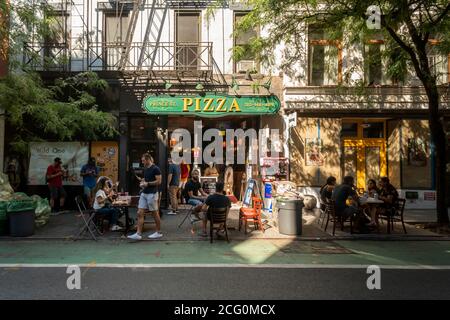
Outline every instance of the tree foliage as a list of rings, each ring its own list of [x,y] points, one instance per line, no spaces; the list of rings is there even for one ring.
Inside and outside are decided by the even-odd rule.
[[[116,118],[110,113],[98,111],[97,99],[108,87],[107,81],[98,78],[98,74],[91,72],[85,72],[56,79],[52,84],[44,84],[39,75],[27,67],[20,58],[26,42],[42,42],[46,39],[54,37],[57,30],[53,27],[55,23],[52,13],[52,7],[45,2],[39,1],[17,0],[7,4],[4,0],[0,2],[1,17],[9,17],[7,24],[0,24],[0,34],[3,43],[7,38],[10,74],[4,79],[0,80],[0,107],[5,110],[8,130],[7,139],[11,152],[25,155],[28,151],[28,142],[49,140],[62,141],[85,141],[114,138],[117,134],[116,127]]]
[[[6,109],[6,117],[9,129],[8,136],[12,153],[26,154],[28,147],[28,142],[48,140],[65,141],[86,141],[113,138],[117,134],[116,127],[116,118],[110,113],[98,111],[95,102],[95,97],[91,95],[87,89],[83,90],[83,86],[92,90],[98,90],[99,85],[106,85],[93,73],[81,73],[73,78],[61,79],[57,80],[54,86],[45,87],[37,74],[25,73],[21,74],[12,74],[0,82],[0,105]],[[73,89],[73,84],[82,80],[83,85],[78,89]]]
[[[440,109],[441,99],[438,87],[438,74],[434,68],[430,59],[430,52],[434,50],[446,56],[450,53],[450,2],[446,0],[379,0],[375,1],[361,0],[246,0],[242,1],[253,9],[239,23],[236,33],[258,27],[263,30],[261,38],[253,39],[253,49],[259,53],[257,56],[262,63],[271,66],[275,64],[292,77],[299,62],[304,61],[307,56],[309,32],[317,28],[326,34],[326,40],[337,41],[342,48],[352,49],[355,44],[363,45],[370,39],[381,39],[384,43],[384,57],[388,59],[387,69],[383,71],[397,83],[401,84],[405,79],[408,69],[413,71],[422,84],[428,100],[428,118],[432,139],[436,149],[436,179],[438,222],[448,223],[446,188],[446,171],[447,159],[446,136],[441,118],[442,114]],[[379,7],[381,16],[379,28],[374,30],[368,27],[366,23],[372,10],[368,10],[373,4]],[[280,45],[283,49],[283,62],[275,61],[273,52]],[[342,86],[353,86],[358,84],[351,82],[351,78],[343,74]],[[349,61],[347,69],[352,73],[353,63]],[[360,81],[360,87],[368,86],[364,80]],[[241,52],[235,48],[234,52]]]

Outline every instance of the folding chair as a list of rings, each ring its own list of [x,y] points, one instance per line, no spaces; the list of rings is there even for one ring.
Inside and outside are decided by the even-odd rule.
[[[201,221],[194,215],[194,210],[195,206],[194,205],[186,204],[190,206],[188,209],[186,214],[182,221],[178,226],[178,230],[184,224],[187,219],[189,219],[192,226],[195,222]]]
[[[75,199],[80,215],[81,216],[84,223],[78,234],[75,239],[79,239],[85,232],[89,232],[92,238],[96,241],[98,240],[93,232],[97,232],[100,236],[102,234],[99,230],[94,222],[94,217],[95,219],[96,214],[95,210],[87,210],[85,205],[81,196],[76,196]],[[88,218],[85,217],[86,213],[88,216]]]

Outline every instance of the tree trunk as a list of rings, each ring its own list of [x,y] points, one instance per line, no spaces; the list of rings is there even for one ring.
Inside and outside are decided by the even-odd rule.
[[[425,87],[429,101],[429,124],[431,135],[435,148],[435,155],[436,169],[435,167],[436,185],[437,221],[440,224],[449,224],[449,219],[447,205],[447,186],[446,182],[447,174],[446,169],[447,163],[446,140],[446,136],[443,124],[440,119],[439,112],[439,93],[437,87],[432,85],[430,85]]]

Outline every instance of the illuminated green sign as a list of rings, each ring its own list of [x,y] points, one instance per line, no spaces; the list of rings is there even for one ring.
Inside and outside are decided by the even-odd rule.
[[[148,96],[144,99],[143,106],[144,110],[149,114],[162,115],[192,115],[204,117],[218,117],[234,115],[255,115],[274,114],[278,112],[281,104],[278,98],[274,95],[268,96],[240,96],[240,97],[224,95],[207,95],[205,96]]]

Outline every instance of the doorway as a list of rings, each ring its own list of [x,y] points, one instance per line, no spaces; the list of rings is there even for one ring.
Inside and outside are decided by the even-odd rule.
[[[351,176],[355,177],[356,185],[358,189],[366,189],[367,180],[372,179],[378,182],[380,177],[387,176],[386,142],[385,135],[385,120],[376,119],[372,120],[362,119],[343,119],[343,124],[341,133],[342,159],[341,164],[342,176]]]

